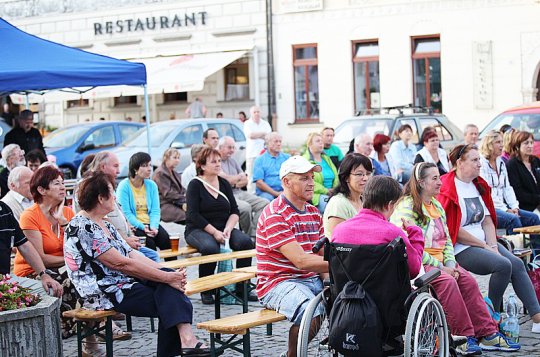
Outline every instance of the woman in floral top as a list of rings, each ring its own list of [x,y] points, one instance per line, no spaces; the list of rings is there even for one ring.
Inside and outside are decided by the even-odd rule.
[[[100,310],[114,308],[115,311],[135,316],[160,317],[157,356],[186,355],[209,356],[209,350],[202,345],[193,334],[191,326],[193,309],[190,301],[183,293],[186,282],[185,270],[165,270],[157,263],[132,250],[120,236],[112,224],[104,220],[105,215],[114,210],[115,200],[113,186],[114,178],[104,173],[97,173],[82,182],[78,192],[78,201],[82,210],[70,222],[65,235],[64,256],[69,276],[84,301],[85,306]]]
[[[451,240],[446,223],[445,213],[441,205],[434,197],[440,192],[441,182],[438,167],[433,163],[419,163],[414,166],[411,178],[405,186],[405,197],[398,203],[390,220],[399,227],[403,219],[410,220],[422,229],[424,238],[424,250],[422,262],[426,271],[437,269],[441,270],[441,275],[431,283],[446,314],[452,335],[467,336],[467,342],[457,347],[461,354],[480,354],[481,350],[478,341],[482,347],[499,338],[498,329],[488,311],[475,279],[464,269],[457,265]]]

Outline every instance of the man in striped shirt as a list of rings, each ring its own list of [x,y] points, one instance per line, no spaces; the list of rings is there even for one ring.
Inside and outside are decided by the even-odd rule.
[[[284,191],[265,208],[259,219],[256,233],[257,271],[258,278],[257,293],[262,304],[285,315],[293,324],[289,332],[288,356],[296,356],[296,349],[299,327],[304,311],[308,304],[323,288],[319,274],[328,272],[328,264],[321,255],[312,254],[312,246],[324,236],[322,218],[317,208],[310,204],[314,191],[314,173],[322,170],[320,166],[312,164],[306,159],[300,156],[293,156],[285,161],[280,168],[280,177]],[[316,318],[311,322],[315,332],[318,322]]]

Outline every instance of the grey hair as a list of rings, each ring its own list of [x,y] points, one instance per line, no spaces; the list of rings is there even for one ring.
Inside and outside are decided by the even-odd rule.
[[[11,155],[14,150],[19,149],[20,149],[20,146],[17,144],[9,144],[2,149],[1,154],[2,157],[5,163],[7,164],[7,158]]]
[[[193,162],[195,162],[197,155],[206,147],[208,147],[204,144],[193,144],[191,148],[191,157]]]
[[[230,136],[224,136],[220,138],[218,142],[218,148],[222,147],[226,142],[228,140],[233,141],[231,142],[235,143],[235,139]]]
[[[32,170],[29,168],[25,166],[20,166],[12,169],[9,174],[7,184],[10,189],[12,185],[16,187],[20,187],[19,182],[21,177],[25,170],[26,171],[30,171],[31,174],[33,174]]]
[[[273,132],[266,134],[265,138],[265,142],[268,146],[268,144],[274,137],[278,137],[282,138],[282,135],[277,132],[273,131],[275,132]]]
[[[90,172],[99,172],[100,170],[100,166],[107,163],[109,158],[110,158],[111,154],[109,151],[101,151],[95,155],[93,160],[88,170]]]
[[[363,139],[363,138],[367,137],[371,137],[368,135],[370,134],[364,133],[357,135],[354,140],[354,144],[355,146],[360,144],[360,143]]]
[[[469,129],[474,128],[478,129],[478,126],[474,124],[468,124],[464,127],[464,131],[462,132],[466,133],[468,130]]]

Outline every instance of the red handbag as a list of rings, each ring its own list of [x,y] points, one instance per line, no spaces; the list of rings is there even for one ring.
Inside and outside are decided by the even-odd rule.
[[[534,258],[532,262],[528,264],[529,269],[528,274],[529,276],[536,293],[537,298],[540,302],[540,258],[539,260],[540,255],[539,255]],[[538,258],[538,262],[537,261]]]

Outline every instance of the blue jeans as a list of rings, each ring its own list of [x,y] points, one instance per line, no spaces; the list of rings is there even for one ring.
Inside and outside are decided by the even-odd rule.
[[[321,193],[317,207],[319,210],[321,214],[321,215],[325,213],[324,212],[329,200],[329,196]]]
[[[264,198],[271,202],[271,201],[275,199],[275,197],[271,194],[267,192],[261,192],[256,195],[263,198]]]
[[[519,216],[502,210],[496,209],[497,221],[497,229],[505,229],[508,235],[514,234],[512,229],[523,227],[531,226],[540,225],[540,219],[535,213],[525,210],[519,209]],[[540,235],[531,235],[531,248],[536,251],[540,250]]]

